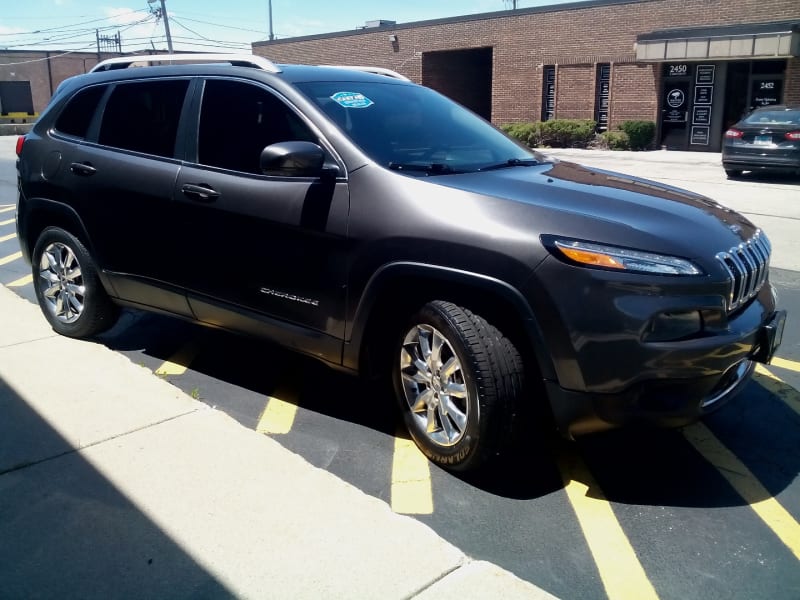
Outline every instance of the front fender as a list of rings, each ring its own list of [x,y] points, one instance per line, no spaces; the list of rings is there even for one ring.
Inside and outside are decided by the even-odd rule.
[[[546,379],[555,379],[555,370],[540,327],[535,315],[525,297],[514,287],[503,281],[486,275],[453,268],[421,263],[401,261],[384,265],[375,272],[366,284],[364,292],[358,302],[353,321],[347,327],[347,340],[343,353],[343,366],[356,371],[359,367],[369,320],[388,290],[392,290],[397,282],[401,280],[433,281],[466,289],[473,289],[485,296],[495,295],[513,308],[534,351],[541,374]]]

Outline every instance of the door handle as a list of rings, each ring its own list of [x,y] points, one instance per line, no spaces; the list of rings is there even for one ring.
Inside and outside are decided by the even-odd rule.
[[[70,165],[70,171],[74,174],[82,176],[89,176],[93,175],[98,171],[89,163],[81,163],[75,162]]]
[[[214,202],[221,194],[206,184],[184,184],[181,189],[184,195],[194,200],[204,202]]]

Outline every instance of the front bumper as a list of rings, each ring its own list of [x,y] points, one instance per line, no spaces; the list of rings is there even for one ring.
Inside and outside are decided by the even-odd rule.
[[[546,303],[540,291],[536,308],[556,374],[555,379],[545,381],[553,415],[560,432],[573,436],[638,422],[670,427],[687,424],[724,405],[745,386],[757,362],[768,362],[780,343],[786,312],[776,310],[776,295],[768,280],[754,297],[731,313],[726,308],[726,292],[731,288],[710,277],[692,281],[681,278],[627,278],[595,270],[572,271],[552,261],[541,267],[551,284]],[[654,338],[652,330],[660,315],[677,315],[696,312],[702,314],[702,328],[683,336]]]
[[[665,427],[677,427],[691,423],[723,406],[740,392],[750,379],[757,362],[768,363],[781,343],[786,311],[778,311],[753,334],[743,339],[742,344],[751,347],[746,357],[732,364],[723,372],[689,379],[651,379],[640,382],[621,393],[604,394],[566,390],[554,382],[547,382],[547,389],[556,422],[560,430],[570,437],[636,423]]]
[[[750,360],[744,360],[732,366],[721,377],[716,375],[689,380],[653,380],[641,383],[620,394],[594,394],[567,390],[552,382],[548,383],[547,388],[556,422],[561,432],[571,437],[633,424],[639,424],[663,427],[678,427],[691,423],[721,407],[738,394],[750,379],[756,363]]]

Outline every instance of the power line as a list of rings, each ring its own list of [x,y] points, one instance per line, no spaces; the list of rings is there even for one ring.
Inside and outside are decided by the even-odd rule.
[[[59,54],[47,56],[42,58],[32,59],[24,61],[20,61],[11,63],[0,63],[0,67],[10,66],[14,66],[33,63],[52,60],[50,59],[58,58],[79,52],[88,50],[94,48],[94,45],[90,45],[83,48],[66,51]]]
[[[122,26],[116,25],[111,25],[95,29],[85,29],[70,31],[65,31],[61,34],[45,38],[23,39],[13,41],[16,43],[4,45],[4,49],[23,48],[33,48],[46,45],[51,46],[55,44],[63,45],[80,44],[87,44],[89,43],[84,36],[90,36],[95,37],[98,32],[113,30],[124,32],[132,28],[146,23],[152,20],[152,15],[148,15],[144,18],[139,20]]]
[[[258,30],[239,27],[225,25],[204,21],[193,19],[183,16],[179,17],[185,21],[203,24],[221,28],[237,30],[246,32],[263,34],[266,32],[263,30]],[[172,19],[175,20],[175,16],[173,15]]]
[[[0,33],[0,36],[36,35],[53,31],[69,32],[72,28],[99,22],[106,21],[118,18],[119,15],[113,15],[111,16],[97,19],[55,27],[35,30],[28,32]],[[145,9],[139,9],[137,10],[131,10],[132,13],[146,12]]]
[[[207,37],[192,29],[191,29],[178,20],[173,17],[173,22],[192,34],[197,36],[203,40],[220,44],[237,44],[241,46],[248,45],[244,42],[240,42],[228,41],[217,40]]]
[[[43,38],[25,38],[14,40],[14,45],[6,45],[6,47],[17,47],[27,45],[37,45],[52,44],[57,42],[61,42],[81,37],[81,36],[94,34],[97,31],[120,30],[120,25],[112,25],[95,29],[84,29],[65,32],[47,37]],[[148,17],[139,21],[128,24],[123,28],[125,29],[142,24],[151,19]]]

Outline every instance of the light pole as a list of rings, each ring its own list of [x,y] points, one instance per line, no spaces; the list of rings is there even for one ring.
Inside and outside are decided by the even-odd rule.
[[[165,0],[160,0],[160,2],[161,8],[154,11],[157,17],[159,16],[163,17],[166,37],[169,53],[172,54],[173,52],[173,47],[170,29],[169,24],[168,16],[165,4]],[[153,5],[157,0],[148,0],[148,4]]]

